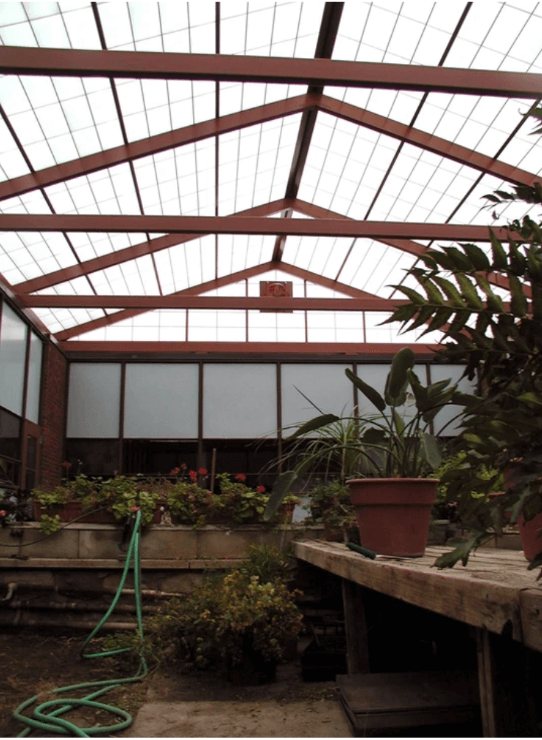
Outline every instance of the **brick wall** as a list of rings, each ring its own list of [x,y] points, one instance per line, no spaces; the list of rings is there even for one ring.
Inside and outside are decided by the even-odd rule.
[[[67,360],[54,344],[47,342],[45,346],[45,355],[43,367],[43,377],[41,403],[41,418],[43,442],[41,449],[41,459],[40,486],[44,488],[51,488],[61,483],[62,469],[65,414],[65,407],[67,395],[67,373],[68,365]]]

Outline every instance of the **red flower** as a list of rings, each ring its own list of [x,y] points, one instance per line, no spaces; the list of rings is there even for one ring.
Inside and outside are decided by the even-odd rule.
[[[185,470],[186,470],[187,466],[186,463],[183,462],[182,464],[181,462],[180,469]]]
[[[246,481],[246,477],[245,475],[240,473],[235,476],[235,480],[239,481],[244,482]]]
[[[202,476],[203,476],[207,475],[207,470],[205,468],[201,468],[198,470],[198,474]]]
[[[188,475],[191,481],[194,482],[197,480],[197,474],[196,472],[191,470]]]
[[[70,462],[66,461],[65,461],[63,462],[62,463],[62,467],[66,469],[68,469],[72,467],[72,464]]]
[[[177,468],[173,468],[170,472],[170,475],[176,475],[180,472],[180,468],[179,467],[175,467]]]
[[[257,489],[256,489],[258,493],[264,493],[266,489],[265,488],[265,487],[261,485],[259,487],[258,485]]]
[[[0,517],[5,517],[6,515],[6,511],[4,510],[0,510]]]

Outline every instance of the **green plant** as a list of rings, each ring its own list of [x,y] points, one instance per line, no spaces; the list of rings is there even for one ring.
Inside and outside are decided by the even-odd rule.
[[[190,482],[179,480],[172,485],[167,494],[167,505],[180,524],[190,525],[196,528],[204,526],[212,516],[218,507],[215,496],[208,490],[203,489],[195,482]]]
[[[489,527],[499,526],[506,511],[513,523],[521,513],[529,520],[542,511],[542,331],[542,228],[527,215],[521,221],[513,221],[507,225],[507,240],[502,240],[490,229],[491,253],[473,244],[428,250],[421,258],[425,266],[409,270],[425,293],[401,286],[394,286],[409,297],[410,303],[397,309],[388,321],[401,321],[408,330],[427,322],[428,330],[441,329],[447,342],[439,354],[442,361],[466,362],[465,374],[472,378],[479,375],[483,391],[479,397],[464,397],[466,407],[458,446],[466,452],[463,476],[447,476],[450,491],[457,496],[464,494],[485,467],[509,474],[508,490],[499,503],[481,504],[472,512],[472,530],[470,539],[451,554],[436,561],[440,567],[451,567],[459,560],[466,564],[471,550],[483,542]],[[490,204],[519,200],[531,203],[542,203],[542,189],[537,186],[517,188],[510,194],[500,191],[488,197]],[[529,567],[542,566],[542,551]],[[505,300],[496,284],[509,290],[509,300]],[[442,277],[443,270],[449,273],[449,278]]]
[[[205,669],[224,663],[231,667],[242,663],[246,649],[257,651],[266,661],[280,662],[287,639],[297,636],[301,624],[302,616],[294,602],[293,595],[280,580],[262,583],[256,575],[248,577],[239,571],[234,571],[218,579],[211,579],[195,589],[191,596],[178,605],[176,617],[176,626],[180,634],[181,655],[197,667]]]
[[[122,476],[118,476],[103,483],[101,489],[102,500],[109,503],[115,518],[120,521],[127,521],[137,510],[141,510],[141,525],[145,526],[152,522],[157,502],[160,498],[160,493],[147,490],[145,481]]]
[[[348,378],[366,397],[378,411],[378,416],[363,417],[359,421],[366,430],[346,446],[366,462],[366,477],[391,478],[422,478],[441,464],[441,457],[436,439],[429,431],[429,426],[440,409],[448,403],[461,403],[456,385],[450,385],[450,380],[441,381],[424,387],[413,370],[415,358],[411,348],[402,348],[394,357],[385,384],[384,397],[350,370],[345,371]],[[266,513],[266,518],[271,516],[293,484],[305,475],[306,467],[312,463],[303,458],[294,469],[281,474],[277,477]],[[300,426],[291,438],[310,434],[317,429],[325,431],[328,426],[336,423],[340,418],[332,414],[324,414]]]
[[[101,479],[92,480],[83,474],[80,474],[71,480],[64,479],[62,483],[51,490],[33,489],[31,493],[32,499],[39,504],[42,511],[40,518],[40,529],[47,534],[51,534],[59,529],[61,521],[58,511],[71,501],[81,501],[83,509],[96,508],[90,504],[96,501],[100,487]]]
[[[277,580],[287,581],[290,577],[291,571],[294,566],[290,554],[283,552],[277,548],[267,544],[261,545],[251,545],[248,550],[239,568],[239,572],[249,579],[254,576],[258,577],[260,583],[265,583]]]
[[[438,468],[428,477],[434,477],[438,479],[437,496],[433,512],[437,518],[448,518],[466,526],[481,503],[488,502],[488,493],[504,491],[504,480],[502,474],[494,468],[489,468],[485,465],[479,465],[474,476],[468,461],[468,452],[463,449],[446,457]],[[452,485],[455,480],[461,480],[461,490],[457,492],[457,486]]]
[[[233,524],[245,524],[258,522],[262,520],[269,497],[264,491],[263,486],[256,490],[245,485],[246,477],[242,474],[237,474],[232,482],[229,474],[223,473],[216,476],[219,485],[220,493],[218,503],[219,507]]]
[[[356,518],[354,509],[350,501],[350,495],[347,487],[338,480],[327,483],[320,483],[313,487],[309,493],[310,501],[305,507],[311,511],[310,519],[314,522],[322,521],[326,525],[333,529],[340,529],[347,531],[356,525]]]

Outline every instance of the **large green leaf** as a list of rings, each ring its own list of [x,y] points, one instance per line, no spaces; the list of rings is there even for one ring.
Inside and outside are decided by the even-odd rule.
[[[294,433],[287,438],[287,440],[292,440],[303,435],[321,428],[339,420],[339,417],[333,414],[324,414],[310,420],[298,427]]]
[[[455,276],[461,288],[461,293],[465,300],[469,308],[478,309],[483,309],[483,304],[474,285],[468,277],[458,272]]]
[[[422,444],[421,449],[423,458],[433,470],[437,469],[442,463],[442,458],[436,438],[431,434],[424,432],[420,432],[420,435]]]
[[[432,278],[435,283],[437,283],[449,299],[452,306],[456,308],[464,308],[464,302],[456,286],[451,281],[436,275]]]
[[[373,404],[381,413],[386,409],[386,403],[380,394],[356,375],[348,368],[344,372],[349,379]]]
[[[498,270],[502,270],[507,268],[507,258],[506,253],[502,245],[501,241],[497,238],[492,229],[490,229],[490,237],[492,248],[493,263],[493,267]]]
[[[405,347],[396,353],[392,360],[391,367],[386,380],[384,397],[387,403],[391,406],[399,406],[404,404],[406,396],[406,390],[408,382],[408,371],[414,366],[415,360],[415,355],[409,347]]]
[[[491,267],[488,257],[478,246],[470,243],[462,244],[460,245],[470,259],[476,270],[485,271],[490,271]]]
[[[511,299],[510,308],[512,313],[516,316],[521,317],[525,316],[527,309],[527,300],[524,291],[524,286],[515,274],[509,274],[509,280],[511,295]]]

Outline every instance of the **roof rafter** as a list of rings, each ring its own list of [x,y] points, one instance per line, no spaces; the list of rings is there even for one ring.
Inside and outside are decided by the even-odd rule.
[[[470,69],[370,63],[321,59],[296,58],[294,65],[291,58],[226,55],[183,54],[164,52],[104,51],[4,46],[0,48],[0,73],[26,75],[65,76],[227,81],[290,84],[325,85],[438,92],[537,99],[542,91],[542,75],[538,74]]]
[[[0,183],[0,200],[23,194],[39,187],[45,187],[85,175],[129,161],[159,153],[166,150],[193,143],[215,136],[302,112],[316,105],[319,97],[315,95],[303,95],[264,105],[167,132],[89,155],[9,180]]]
[[[147,310],[170,309],[227,310],[280,310],[349,311],[366,311],[389,312],[400,306],[410,304],[408,300],[401,299],[395,300],[378,297],[350,298],[281,298],[280,301],[272,297],[247,297],[184,295],[175,294],[162,296],[104,295],[97,296],[91,295],[46,295],[18,296],[23,305],[30,308],[61,308],[84,309],[106,308],[110,309],[129,308],[139,308]]]
[[[249,268],[184,289],[171,295],[195,296],[213,290],[220,288],[263,273],[277,268],[274,262],[268,262]],[[113,324],[126,319],[131,318],[146,312],[147,309],[128,309],[116,313],[75,326],[57,333],[54,337],[59,341],[64,341],[84,333]]]
[[[279,101],[143,139],[47,168],[0,183],[0,200],[21,195],[38,188],[49,186],[133,160],[230,132],[312,109],[321,111],[413,145],[513,183],[530,185],[542,179],[535,174],[510,165],[439,137],[347,103],[322,95],[310,94]]]
[[[16,287],[17,291],[22,294],[30,293],[48,288],[60,283],[135,259],[200,238],[202,234],[187,234],[183,236],[176,234],[168,234],[168,235],[148,241],[89,260],[83,263],[64,268],[24,282],[18,283]],[[286,199],[281,199],[276,201],[239,212],[237,215],[265,216],[274,214],[290,206],[290,201]]]
[[[257,266],[233,273],[227,276],[182,290],[172,295],[177,296],[194,296],[273,270],[278,270],[313,282],[324,287],[335,290],[356,299],[364,300],[378,297],[365,291],[324,277],[316,273],[296,267],[287,263],[271,261]],[[141,314],[150,309],[128,309],[109,315],[104,318],[96,319],[60,332],[55,336],[60,340],[66,340],[79,335]]]
[[[132,232],[199,234],[289,235],[304,236],[410,239],[435,239],[459,241],[490,241],[488,226],[405,222],[358,221],[344,217],[339,219],[273,219],[251,216],[170,216],[70,214],[66,215],[16,214],[1,214],[0,219],[0,231],[26,231],[109,232],[113,233]],[[495,228],[494,233],[500,238],[506,239],[507,231],[503,228]]]
[[[322,111],[410,144],[476,169],[514,183],[530,185],[542,179],[538,176],[442,138],[347,103],[322,95],[317,108]]]
[[[285,193],[285,197],[296,198],[298,192],[312,138],[317,116],[317,109],[312,108],[303,112]],[[341,19],[344,3],[327,2],[325,5],[316,46],[315,57],[331,59]],[[286,240],[286,236],[280,236],[276,239],[273,254],[273,260],[281,260],[283,255]],[[323,86],[310,86],[307,93],[321,95],[323,91]],[[291,218],[293,210],[289,209],[282,216],[286,218]]]
[[[390,359],[396,354],[398,347],[408,346],[416,355],[433,360],[435,351],[439,349],[439,345],[429,343],[425,344],[363,343],[330,343],[258,342],[173,342],[123,341],[114,343],[106,341],[85,341],[71,342],[63,341],[59,343],[61,349],[71,359],[83,358],[87,359],[89,354],[102,354],[109,358],[114,354],[129,354],[132,358],[138,354],[148,357],[156,352],[160,356],[170,353],[176,358],[181,351],[185,357],[187,354],[226,355],[254,354],[276,359],[278,355],[290,356],[301,355],[309,355],[313,356],[328,355],[353,356],[358,361],[364,357],[371,359],[376,355],[381,356],[389,355]]]

